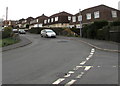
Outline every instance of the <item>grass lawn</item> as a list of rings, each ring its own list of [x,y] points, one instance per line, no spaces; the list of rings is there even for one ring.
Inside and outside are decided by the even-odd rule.
[[[8,46],[9,45],[14,44],[19,42],[19,40],[16,40],[12,38],[6,38],[4,39],[0,39],[0,47]]]

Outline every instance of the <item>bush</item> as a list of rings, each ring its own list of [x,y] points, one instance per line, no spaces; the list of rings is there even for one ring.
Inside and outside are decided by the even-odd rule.
[[[69,29],[78,35],[80,35],[80,29],[76,28],[71,28]]]
[[[3,32],[2,33],[2,38],[5,38],[12,37],[13,34],[12,29],[11,27],[5,27]]]
[[[116,20],[118,21],[114,21],[109,24],[112,26],[120,26],[120,20]]]

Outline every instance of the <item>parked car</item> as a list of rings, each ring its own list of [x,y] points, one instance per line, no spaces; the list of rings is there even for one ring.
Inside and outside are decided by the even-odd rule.
[[[53,30],[49,29],[43,29],[41,32],[41,37],[56,37],[56,34]]]
[[[18,29],[12,29],[12,30],[14,33],[18,33],[19,32]]]
[[[26,34],[26,31],[23,29],[19,29],[19,33],[22,34]]]

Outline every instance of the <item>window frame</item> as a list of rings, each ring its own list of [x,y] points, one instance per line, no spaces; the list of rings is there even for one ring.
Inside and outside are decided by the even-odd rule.
[[[86,15],[86,19],[89,20],[93,19],[92,18],[92,14],[91,13],[87,13]]]
[[[111,11],[112,15],[112,18],[117,18],[117,11],[113,10]]]
[[[94,17],[95,19],[100,18],[100,11],[95,11],[94,13]]]
[[[72,18],[72,22],[76,22],[76,16],[73,16]]]

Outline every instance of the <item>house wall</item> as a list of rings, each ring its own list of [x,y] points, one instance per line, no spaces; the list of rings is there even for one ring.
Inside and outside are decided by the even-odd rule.
[[[81,12],[82,18],[82,24],[85,24],[90,23],[96,21],[102,20],[113,21],[120,19],[120,11],[117,10],[103,5],[99,5],[101,6],[98,6],[91,8],[86,9]],[[76,22],[71,21],[72,26],[73,25],[80,24],[80,20],[79,22],[78,19],[79,13],[75,14],[77,15],[73,15],[76,16]],[[112,17],[112,11],[116,11],[117,13],[117,17],[115,18]],[[94,18],[94,12],[99,12],[99,18]],[[87,14],[90,13],[91,15],[91,19],[87,20],[86,14]]]
[[[46,25],[43,27],[69,27],[69,23],[65,23],[61,24],[62,23],[58,23],[56,24]]]

